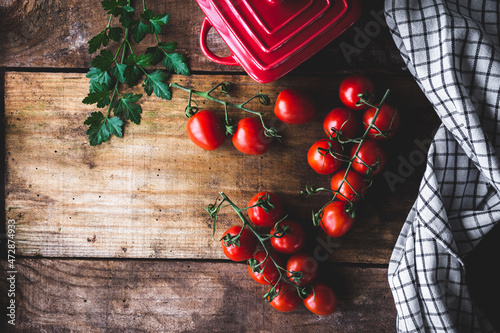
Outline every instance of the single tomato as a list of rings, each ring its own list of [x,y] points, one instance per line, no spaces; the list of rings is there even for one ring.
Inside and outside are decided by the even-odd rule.
[[[265,250],[261,250],[252,255],[252,257],[248,260],[247,264],[249,273],[252,278],[258,283],[267,285],[271,284],[275,284],[280,278],[280,272],[276,265],[276,264],[283,268],[283,263],[281,259],[278,254],[270,252],[269,257]]]
[[[399,113],[398,109],[386,103],[380,108],[380,110],[375,120],[374,119],[376,112],[376,108],[371,108],[365,111],[363,115],[363,125],[365,130],[374,122],[368,133],[368,137],[369,137],[375,140],[384,140],[390,138],[394,136],[398,130],[401,122]]]
[[[342,154],[342,150],[341,146],[338,141],[329,139],[320,139],[313,144],[310,148],[307,155],[308,164],[310,165],[313,170],[320,174],[324,175],[331,174],[338,170],[341,166],[342,162],[341,158]]]
[[[302,227],[298,222],[290,220],[283,220],[273,227],[270,233],[272,236],[270,239],[271,246],[277,251],[281,253],[290,254],[296,253],[301,250],[304,246],[306,241],[304,229]]]
[[[319,224],[326,234],[332,237],[340,237],[347,233],[352,227],[355,221],[355,218],[353,208],[351,204],[338,200],[334,200],[336,201],[331,202],[324,207],[320,215],[320,219]]]
[[[265,135],[265,130],[260,119],[249,117],[245,117],[238,122],[236,131],[232,137],[233,145],[242,153],[250,155],[260,155],[265,153],[269,149],[272,138]]]
[[[364,196],[366,189],[367,185],[364,178],[360,174],[353,170],[348,170],[348,173],[346,169],[341,169],[335,173],[332,177],[331,182],[331,189],[339,194],[335,197],[342,201],[347,202],[349,201],[354,202],[360,199]]]
[[[225,254],[228,258],[234,261],[243,261],[247,260],[254,254],[256,247],[257,239],[253,233],[247,229],[242,230],[242,226],[233,226],[225,231],[221,240],[222,247]],[[235,241],[233,237],[240,234],[239,238]]]
[[[281,199],[275,194],[271,192],[265,191],[261,191],[251,198],[248,204],[249,210],[248,208],[247,213],[252,223],[257,226],[264,227],[273,227],[283,216],[283,211]],[[252,207],[257,204],[263,204],[263,206]]]
[[[303,298],[303,303],[308,310],[315,314],[320,315],[331,315],[336,311],[338,303],[336,295],[330,287],[323,283],[313,283],[312,288],[314,289],[304,300]]]
[[[369,102],[373,99],[373,95],[375,91],[375,87],[372,81],[368,77],[359,74],[355,74],[347,77],[344,79],[342,81],[339,88],[339,96],[343,104],[349,108],[355,110],[364,110],[368,108],[368,105],[364,104],[360,104],[360,99],[359,95],[364,95],[365,100],[369,101]]]
[[[206,150],[213,150],[221,146],[225,141],[225,126],[219,117],[211,110],[200,110],[190,117],[187,123],[186,128],[188,136],[193,143]]]
[[[385,150],[375,141],[370,139],[366,139],[362,142],[356,144],[352,147],[350,156],[353,161],[352,165],[353,169],[362,175],[370,175],[368,174],[376,175],[382,172],[385,166],[386,162],[386,155]]]
[[[339,132],[342,139],[346,138],[353,139],[356,137],[358,129],[358,121],[357,117],[352,110],[344,108],[334,108],[328,113],[323,122],[323,127],[325,132],[330,138],[335,138]]]
[[[300,252],[292,255],[288,260],[286,268],[287,270],[287,278],[293,283],[299,286],[304,286],[309,284],[314,281],[317,276],[318,272],[318,262],[311,256],[305,253]]]
[[[292,286],[285,282],[280,282],[276,287],[275,291],[279,294],[270,301],[270,305],[277,310],[281,312],[289,312],[295,310],[301,302],[301,299],[297,292],[296,287]]]
[[[274,109],[275,114],[278,119],[285,123],[292,124],[301,124],[309,122],[314,117],[316,110],[314,102],[306,93],[296,89],[286,89],[281,91],[277,99]]]

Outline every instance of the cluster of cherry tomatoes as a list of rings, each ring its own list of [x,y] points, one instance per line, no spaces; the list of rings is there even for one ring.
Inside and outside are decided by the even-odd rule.
[[[190,116],[186,126],[188,136],[193,143],[206,150],[214,150],[224,144],[227,134],[232,135],[232,142],[235,148],[244,154],[253,155],[260,155],[267,152],[274,137],[280,137],[272,128],[266,128],[262,119],[262,114],[258,117],[246,117],[241,119],[236,126],[231,125],[229,119],[223,121],[214,111],[203,109],[196,112]],[[309,96],[297,89],[284,89],[278,96],[274,108],[274,112],[277,118],[283,122],[289,124],[302,124],[308,122],[314,117],[316,110],[314,103]],[[252,111],[255,115],[260,113]]]
[[[318,173],[324,175],[332,175],[330,185],[335,197],[318,212],[316,221],[327,234],[333,237],[340,237],[350,230],[355,220],[355,203],[362,199],[368,187],[371,183],[371,176],[381,173],[386,163],[386,152],[378,142],[392,137],[400,127],[400,117],[396,108],[385,102],[385,95],[380,104],[373,105],[375,89],[373,82],[364,75],[353,75],[344,79],[340,84],[339,95],[344,106],[335,108],[328,113],[324,119],[323,126],[327,138],[320,139],[311,146],[307,155],[308,164]]]
[[[204,109],[197,112],[188,119],[187,126],[187,134],[191,141],[200,147],[206,150],[214,150],[219,147],[225,142],[226,136],[226,126],[219,116],[213,111]],[[240,120],[237,125],[236,130],[232,136],[232,140],[234,147],[244,154],[255,155],[260,155],[264,153],[269,149],[272,139],[272,137],[266,135],[265,129],[260,119],[252,117],[245,117]]]
[[[247,261],[249,275],[258,283],[271,286],[265,296],[273,308],[283,312],[293,311],[302,303],[312,312],[319,315],[329,315],[336,311],[337,305],[337,299],[332,289],[326,284],[315,281],[318,274],[318,262],[314,257],[303,251],[306,240],[304,230],[298,222],[287,219],[284,215],[281,199],[274,193],[263,191],[255,195],[249,202],[247,207],[241,210],[233,205],[238,214],[242,218],[243,226],[233,226],[225,231],[221,239],[222,248],[226,256],[233,261]],[[242,211],[246,211],[251,224],[242,216]],[[228,198],[223,195],[225,201],[230,202]],[[262,232],[257,232],[255,228],[259,228]]]

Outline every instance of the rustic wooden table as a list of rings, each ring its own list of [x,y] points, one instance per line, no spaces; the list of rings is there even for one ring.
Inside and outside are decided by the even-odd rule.
[[[348,31],[287,76],[270,84],[257,84],[239,68],[218,65],[205,58],[199,48],[198,37],[203,14],[194,0],[148,1],[149,7],[172,15],[162,38],[178,42],[179,52],[188,56],[192,76],[174,76],[169,80],[204,91],[219,81],[231,81],[237,86],[232,98],[242,101],[258,92],[269,94],[273,102],[281,89],[295,87],[311,92],[320,104],[317,116],[309,124],[279,127],[284,139],[263,156],[242,156],[227,141],[218,151],[206,152],[193,145],[186,136],[184,110],[188,94],[174,89],[171,102],[152,97],[142,100],[143,116],[141,125],[126,125],[124,139],[113,138],[102,146],[92,147],[87,143],[83,121],[94,108],[81,103],[88,90],[87,72],[91,58],[87,51],[87,41],[104,27],[107,19],[97,0],[82,1],[0,1],[0,84],[2,91],[4,176],[6,221],[15,221],[15,328],[30,332],[72,331],[257,332],[313,331],[322,332],[394,332],[396,312],[387,281],[387,267],[393,246],[417,192],[424,165],[425,148],[439,122],[430,105],[405,68],[382,18],[383,1],[365,1],[361,19]],[[351,73],[369,74],[380,87],[391,89],[390,101],[399,107],[404,125],[396,139],[386,143],[389,159],[387,174],[378,175],[360,208],[357,224],[348,235],[329,243],[323,233],[311,226],[310,211],[322,207],[325,195],[306,199],[299,194],[306,185],[327,185],[328,177],[316,175],[307,165],[305,154],[309,146],[322,136],[322,116],[340,103],[336,91],[342,78]],[[326,317],[314,316],[303,307],[290,314],[278,313],[261,299],[266,289],[249,278],[244,264],[226,261],[219,244],[212,237],[211,222],[202,207],[214,201],[222,190],[241,207],[259,190],[273,190],[282,197],[289,215],[307,226],[309,251],[321,251],[321,279],[333,287],[340,301],[337,313]],[[3,290],[10,288],[8,262],[4,260],[0,283],[2,287],[1,308],[5,310],[11,300]],[[216,239],[237,217],[228,213],[220,217]],[[227,52],[217,34],[210,32],[210,47],[220,54]],[[201,106],[222,112],[220,105],[200,100]],[[253,104],[255,110],[272,113],[272,108]]]

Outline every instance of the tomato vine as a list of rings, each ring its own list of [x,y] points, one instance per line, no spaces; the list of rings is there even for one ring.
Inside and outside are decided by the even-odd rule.
[[[219,83],[206,91],[200,91],[182,86],[175,82],[169,84],[170,87],[180,89],[188,92],[189,94],[187,104],[185,111],[186,117],[191,118],[196,112],[200,111],[198,105],[193,100],[193,94],[223,105],[225,112],[225,119],[226,133],[230,135],[234,134],[236,127],[228,114],[228,107],[238,109],[259,117],[260,120],[264,129],[264,134],[268,137],[279,138],[280,136],[275,128],[266,126],[264,119],[265,113],[257,112],[246,107],[247,104],[256,99],[264,106],[269,106],[271,103],[268,95],[259,93],[255,95],[243,102],[238,104],[215,97],[211,93],[218,89],[230,99],[229,93],[232,87],[232,83],[226,82]]]
[[[324,191],[332,192],[332,198],[328,201],[316,212],[312,210],[312,222],[314,226],[322,226],[325,230],[322,220],[325,213],[325,209],[333,209],[332,203],[339,201],[345,202],[344,212],[353,220],[356,214],[356,205],[363,197],[364,192],[372,185],[372,178],[375,171],[379,172],[381,160],[380,158],[373,163],[368,163],[357,155],[366,139],[376,137],[380,139],[384,139],[390,137],[393,133],[378,127],[376,123],[383,107],[385,107],[390,91],[386,90],[385,94],[377,105],[373,104],[373,96],[370,94],[362,93],[358,94],[359,101],[356,106],[366,105],[364,107],[374,111],[369,123],[364,124],[365,129],[361,136],[354,138],[350,138],[344,135],[341,129],[345,123],[338,128],[324,129],[330,140],[337,140],[343,147],[348,144],[354,144],[353,148],[349,156],[332,149],[332,144],[325,148],[317,147],[317,153],[325,157],[330,155],[336,160],[348,165],[346,167],[337,172],[343,172],[343,177],[338,181],[338,173],[334,174],[331,183],[331,188],[306,186],[302,193],[308,196]],[[360,175],[354,170],[353,163],[358,163],[366,168],[366,174],[361,177],[367,184],[361,188],[356,177],[351,177],[351,175]],[[396,111],[393,115],[389,125],[391,130],[399,125],[399,116]],[[333,231],[329,234],[339,236],[337,231]],[[352,181],[357,181],[356,185]]]
[[[280,284],[285,284],[289,286],[286,289],[294,287],[301,298],[307,297],[313,290],[308,286],[299,286],[300,282],[304,277],[304,273],[300,271],[292,271],[288,270],[280,264],[270,249],[268,242],[272,237],[282,237],[288,234],[287,228],[280,228],[278,223],[285,220],[286,216],[277,221],[273,233],[260,233],[248,220],[242,212],[255,207],[259,207],[267,211],[276,207],[271,202],[271,196],[264,197],[260,198],[254,205],[248,206],[240,209],[237,205],[232,202],[225,193],[219,192],[222,200],[218,199],[214,204],[211,204],[204,208],[208,213],[213,223],[213,238],[216,231],[216,226],[218,215],[221,209],[228,207],[232,208],[241,220],[242,224],[240,232],[236,235],[227,236],[227,234],[220,240],[225,243],[223,246],[234,244],[241,246],[238,242],[244,230],[249,230],[255,237],[262,247],[266,254],[264,259],[258,264],[252,257],[247,261],[253,271],[262,274],[270,260],[279,272],[279,278],[271,286],[269,290],[263,297],[269,302],[279,295]]]

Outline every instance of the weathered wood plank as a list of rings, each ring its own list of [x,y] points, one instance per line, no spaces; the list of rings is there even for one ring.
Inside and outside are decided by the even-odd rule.
[[[89,68],[91,57],[87,51],[87,41],[105,27],[108,21],[99,0],[74,2],[50,0],[27,1],[26,0],[0,2],[0,42],[2,46],[0,53],[0,66],[15,67]],[[383,0],[363,2],[364,7],[362,16],[353,27],[300,67],[296,72],[310,72],[319,73],[366,69],[374,69],[400,71],[403,64],[383,20]],[[243,72],[241,68],[218,65],[207,59],[200,50],[198,39],[203,14],[195,0],[170,0],[168,1],[147,1],[148,8],[171,14],[170,22],[162,38],[166,41],[178,41],[178,51],[188,56],[191,68],[195,71],[236,71]],[[217,54],[223,55],[229,53],[222,39],[212,30],[209,35],[209,46]],[[154,41],[147,39],[138,47],[140,52]]]
[[[336,291],[339,302],[338,310],[332,315],[323,317],[312,314],[301,304],[295,312],[283,313],[276,311],[261,298],[268,288],[253,281],[242,264],[186,261],[128,260],[122,261],[19,259],[16,263],[17,274],[16,279],[16,329],[25,332],[58,332],[62,331],[83,332],[304,332],[395,332],[395,308],[387,282],[386,268],[360,268],[337,266],[331,264],[322,266],[321,278]],[[0,286],[6,286],[6,270],[2,266]],[[6,298],[1,297],[1,308],[6,309]]]
[[[266,119],[278,128],[283,136],[282,143],[274,142],[269,152],[261,156],[245,156],[234,149],[230,140],[214,152],[203,151],[190,142],[186,135],[184,109],[188,93],[174,89],[172,101],[163,101],[153,97],[144,99],[142,106],[144,111],[142,124],[126,126],[124,139],[113,138],[107,143],[97,147],[88,146],[83,120],[94,109],[81,103],[89,87],[84,74],[37,73],[7,72],[5,82],[6,183],[6,218],[16,220],[18,251],[21,255],[57,257],[204,258],[224,258],[218,244],[212,237],[211,222],[202,207],[214,202],[221,190],[242,208],[256,192],[264,189],[276,192],[282,197],[289,216],[309,226],[311,209],[319,209],[328,199],[321,195],[306,200],[299,193],[306,185],[329,186],[329,177],[316,175],[308,166],[305,156],[311,144],[323,136],[321,121],[328,110],[340,103],[333,93],[342,77],[296,77],[261,86],[245,76],[207,76],[175,77],[171,80],[203,91],[216,82],[229,81],[236,83],[234,99],[242,101],[258,91],[270,94],[273,102],[283,87],[297,87],[311,92],[316,98],[320,107],[314,120],[304,125],[284,125],[270,116]],[[405,183],[390,184],[383,175],[377,178],[360,208],[357,226],[342,239],[328,243],[327,249],[333,261],[346,262],[387,263],[403,222],[415,197],[423,164],[403,173],[400,169],[403,161],[419,150],[415,140],[429,138],[436,121],[434,114],[410,77],[381,77],[384,86],[393,88],[392,102],[400,107],[406,125],[397,139],[387,143],[390,162],[387,170],[399,176]],[[228,210],[221,215],[216,238],[238,218]],[[310,227],[310,250],[320,250],[322,233]],[[200,105],[223,113],[221,106],[200,100]],[[272,107],[259,106],[257,102],[251,106],[258,110],[272,112]],[[236,112],[232,118],[238,119],[243,116]]]

